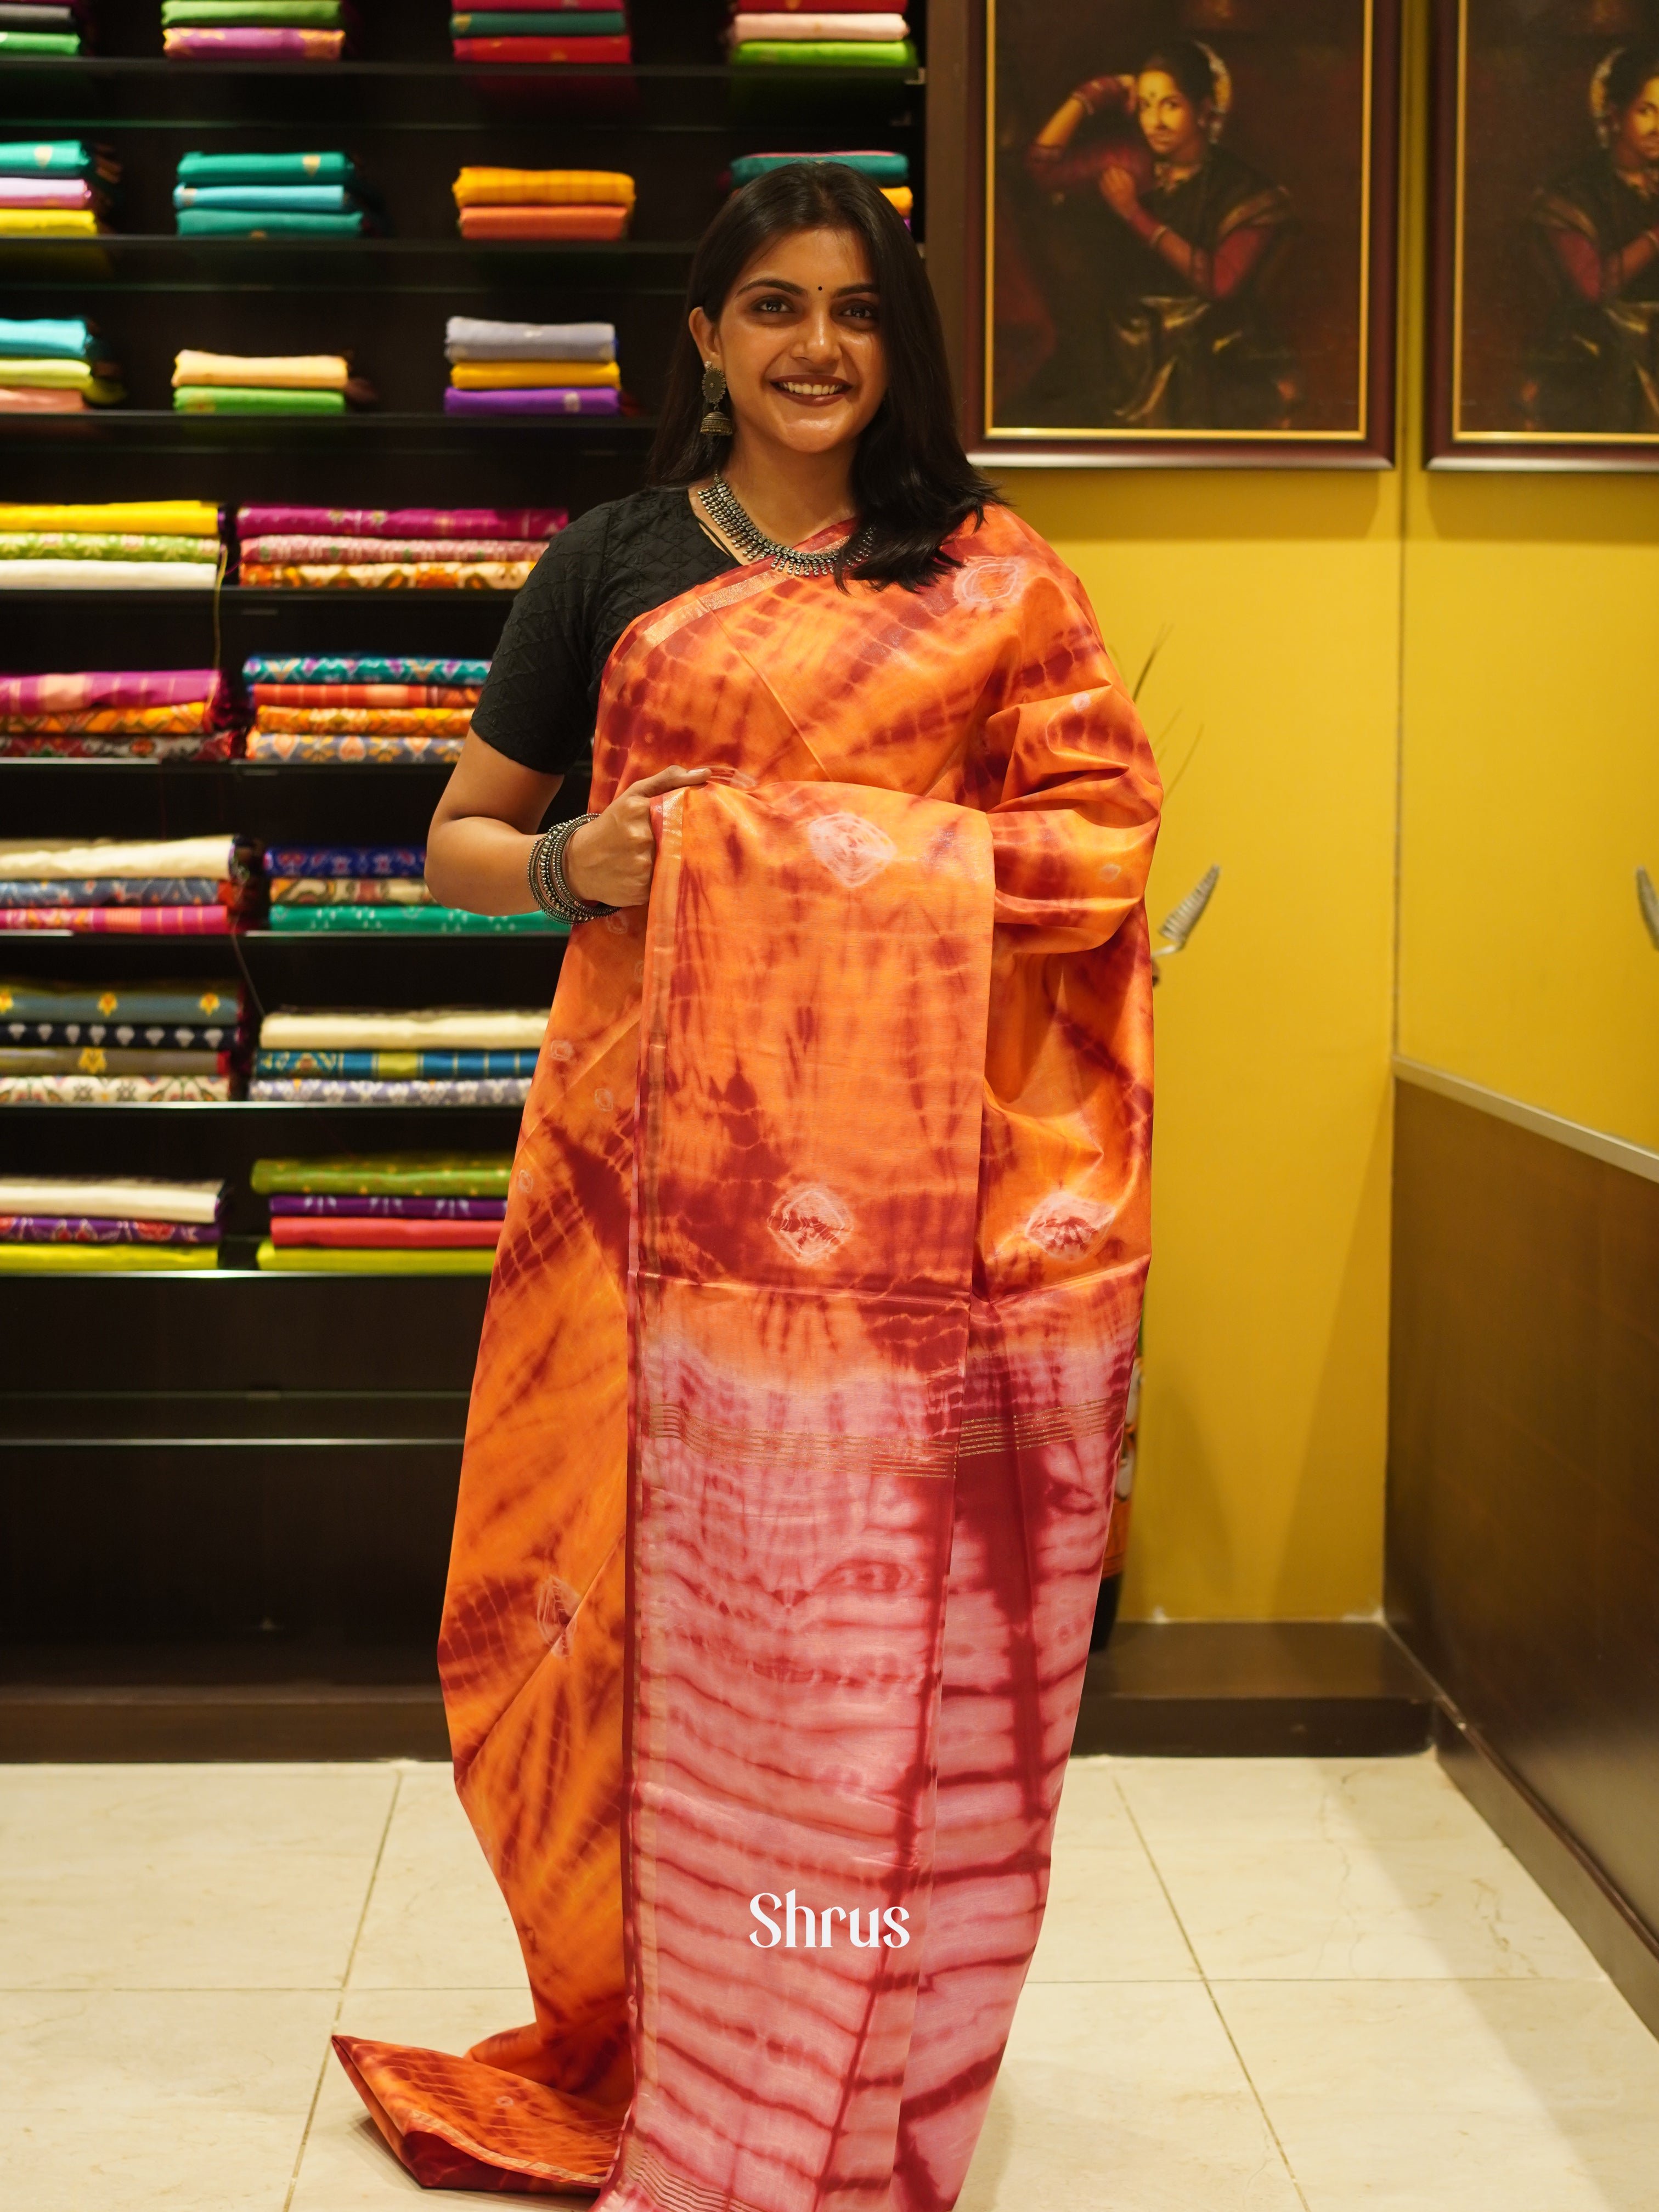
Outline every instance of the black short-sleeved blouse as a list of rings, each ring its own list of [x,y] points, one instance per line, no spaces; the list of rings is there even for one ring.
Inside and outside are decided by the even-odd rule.
[[[605,665],[621,635],[636,617],[739,565],[697,523],[684,488],[649,489],[590,510],[556,537],[515,598],[472,722],[478,735],[495,750],[539,773],[565,775],[590,750]]]

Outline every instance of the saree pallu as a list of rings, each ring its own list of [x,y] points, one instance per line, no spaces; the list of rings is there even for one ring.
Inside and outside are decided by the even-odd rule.
[[[243,564],[240,574],[244,586],[270,588],[428,589],[432,590],[493,589],[516,591],[527,579],[535,562],[528,560],[507,562],[454,561],[412,563],[340,564]]]
[[[352,708],[342,707],[258,707],[252,728],[260,734],[421,736],[465,738],[471,719],[471,708]]]
[[[574,932],[522,1131],[475,1383],[440,1654],[459,1792],[519,1930],[538,2017],[457,2058],[343,2036],[335,2045],[383,2133],[423,2185],[541,2193],[599,2185],[608,2212],[946,2212],[961,2187],[1042,1915],[1051,1838],[1098,1589],[1147,1254],[1151,980],[1142,894],[1158,815],[1152,757],[1075,579],[1014,517],[999,509],[951,544],[963,565],[916,594],[744,568],[639,618],[612,653],[599,705],[592,805],[673,761],[711,765],[727,779],[664,800],[651,904]]]
[[[465,740],[459,738],[421,736],[318,735],[255,730],[247,737],[245,757],[252,761],[286,762],[298,764],[444,763],[459,759]]]

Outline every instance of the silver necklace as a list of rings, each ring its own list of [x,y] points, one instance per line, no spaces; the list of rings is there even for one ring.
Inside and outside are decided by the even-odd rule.
[[[766,561],[787,574],[798,576],[818,576],[830,573],[844,550],[848,563],[857,562],[874,536],[872,526],[866,524],[840,547],[807,554],[767,537],[748,514],[721,472],[716,472],[710,485],[700,490],[697,496],[708,516],[738,548],[744,562]]]

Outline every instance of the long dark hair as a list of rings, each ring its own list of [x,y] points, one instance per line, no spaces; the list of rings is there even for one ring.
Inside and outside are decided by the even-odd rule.
[[[849,573],[866,580],[916,589],[959,564],[940,547],[972,515],[977,523],[1000,496],[969,462],[960,440],[938,309],[914,244],[900,216],[870,179],[845,164],[799,162],[767,172],[732,195],[703,235],[693,260],[679,336],[670,362],[665,403],[649,464],[649,481],[665,485],[690,483],[725,465],[732,441],[702,432],[703,363],[687,323],[695,307],[715,322],[744,267],[779,236],[811,229],[832,229],[853,235],[863,245],[878,294],[888,384],[881,405],[860,439],[850,477],[858,513],[873,540]],[[836,562],[836,581],[844,586],[844,562]]]
[[[1194,109],[1214,100],[1216,89],[1213,60],[1199,42],[1188,40],[1178,40],[1158,48],[1141,63],[1139,76],[1158,71],[1170,76]]]

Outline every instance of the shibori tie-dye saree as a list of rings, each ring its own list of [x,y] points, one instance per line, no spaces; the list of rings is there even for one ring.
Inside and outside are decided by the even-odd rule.
[[[964,2177],[1041,1922],[1052,1832],[1086,1656],[1148,1250],[1151,990],[1142,893],[1155,834],[1158,785],[1146,742],[1076,580],[1017,519],[994,509],[949,577],[916,594],[746,568],[639,618],[615,649],[603,687],[592,805],[668,763],[710,763],[721,777],[662,801],[652,902],[574,933],[517,1155],[474,1391],[441,1653],[459,1791],[520,1932],[537,2015],[460,2058],[343,2037],[337,2046],[386,2138],[422,2183],[538,2194],[600,2188],[605,2212],[946,2212]]]

